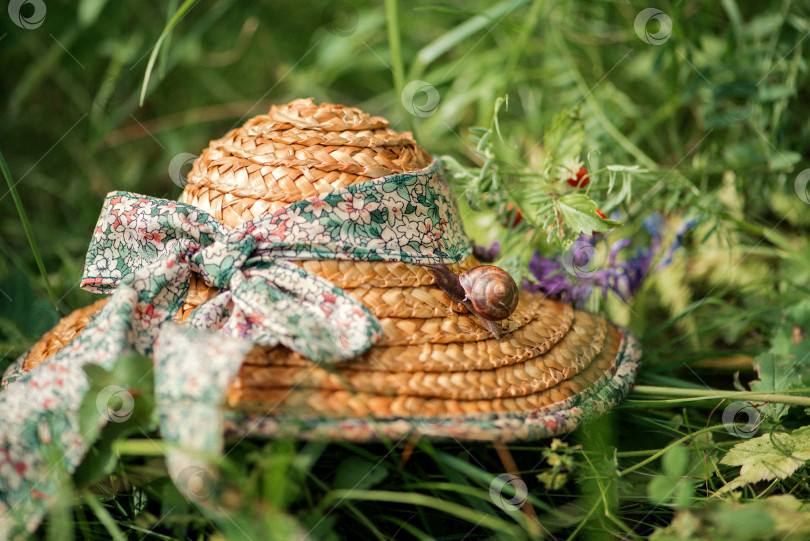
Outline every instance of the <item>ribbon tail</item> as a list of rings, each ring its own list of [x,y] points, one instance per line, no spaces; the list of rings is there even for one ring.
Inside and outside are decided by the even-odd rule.
[[[214,462],[221,452],[223,445],[223,405],[227,388],[236,376],[244,357],[253,345],[250,341],[238,339],[221,334],[168,323],[162,327],[155,350],[155,391],[160,420],[161,433],[164,440],[175,445],[166,453],[167,467],[171,478],[180,491],[191,501],[202,504],[212,498],[218,484],[218,472]]]
[[[0,394],[0,450],[0,500],[0,538],[4,538],[16,529],[34,530],[48,509],[58,498],[63,478],[75,471],[103,423],[84,433],[79,420],[79,410],[88,387],[88,381],[82,367],[88,363],[107,368],[120,356],[132,350],[128,337],[131,327],[130,316],[138,297],[131,288],[120,288],[98,315],[71,343],[41,365],[21,375]]]
[[[92,364],[109,371],[120,356],[134,351],[146,355],[150,354],[159,326],[170,319],[183,297],[187,273],[172,259],[157,262],[136,272],[117,288],[100,312],[76,338],[42,364],[23,374],[9,372],[7,379],[14,379],[0,394],[0,469],[0,537],[18,528],[33,531],[51,505],[59,498],[62,479],[74,472],[110,417],[105,405],[98,410],[98,423],[80,423],[80,410],[90,385],[83,367]]]

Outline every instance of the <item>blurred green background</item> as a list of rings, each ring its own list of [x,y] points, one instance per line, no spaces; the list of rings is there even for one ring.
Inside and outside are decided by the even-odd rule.
[[[647,3],[619,1],[562,1],[329,2],[199,1],[191,6],[163,42],[140,106],[139,99],[151,51],[182,2],[34,1],[10,3],[9,13],[0,13],[0,142],[58,304],[54,309],[7,186],[0,186],[0,355],[3,368],[63,315],[91,302],[93,296],[78,289],[84,256],[105,193],[120,189],[175,199],[182,190],[169,176],[169,162],[180,153],[197,154],[208,142],[275,104],[302,97],[353,105],[389,119],[396,130],[413,130],[424,148],[475,165],[469,146],[470,127],[490,125],[495,98],[509,95],[509,108],[501,119],[510,144],[524,154],[535,148],[560,112],[578,111],[585,131],[585,150],[602,164],[636,164],[650,171],[658,187],[638,194],[648,208],[676,219],[687,212],[680,187],[686,182],[714,218],[667,277],[673,285],[651,286],[632,308],[648,316],[625,321],[641,334],[652,330],[645,343],[652,374],[676,387],[684,359],[716,358],[719,353],[747,357],[742,373],[752,375],[750,357],[764,350],[784,306],[807,294],[810,209],[795,180],[809,165],[810,117],[807,57],[810,9],[806,2],[664,1],[656,6],[672,24],[637,19]],[[631,538],[670,523],[675,509],[649,504],[644,478],[622,488],[631,496],[603,495],[602,524],[592,525],[593,515],[567,503],[598,490],[584,481],[560,499],[544,494],[550,508],[566,507],[553,524],[563,538],[582,531]],[[410,81],[425,81],[437,90],[440,102],[424,116],[411,114],[403,104],[402,90]],[[656,446],[687,433],[683,416],[658,426]],[[732,372],[712,369],[688,381],[706,380],[733,389]],[[298,518],[326,511],[295,498],[280,503],[281,509],[296,501]],[[443,528],[433,513],[417,527],[435,537]],[[646,424],[625,411],[620,423],[630,435]],[[625,451],[645,446],[645,438],[627,438],[617,445]],[[380,528],[384,538],[402,530],[399,518]],[[443,524],[463,539],[469,523]],[[599,445],[611,449],[617,435],[610,430]],[[683,405],[676,404],[665,416],[679,416]],[[351,509],[341,532],[351,531]],[[490,535],[475,529],[471,539]]]
[[[778,2],[753,6],[724,2],[675,2],[659,6],[673,21],[671,38],[658,46],[643,42],[634,30],[634,19],[642,6],[624,2],[409,2],[401,4],[398,17],[405,81],[424,80],[437,88],[441,100],[433,115],[422,118],[407,114],[395,86],[383,7],[380,3],[314,2],[197,2],[164,42],[142,107],[137,104],[150,52],[179,2],[160,4],[87,0],[76,2],[49,1],[40,27],[25,30],[3,15],[0,48],[2,63],[0,143],[31,221],[63,313],[91,299],[76,288],[86,246],[105,192],[117,189],[175,198],[181,189],[169,179],[168,164],[178,153],[198,153],[208,142],[273,104],[304,96],[353,105],[389,118],[396,129],[414,129],[422,145],[435,154],[466,155],[469,126],[489,124],[495,97],[509,94],[510,136],[527,150],[539,141],[554,115],[581,105],[589,149],[597,149],[601,163],[633,163],[666,171],[673,166],[700,186],[717,185],[725,172],[740,176],[734,183],[758,195],[787,190],[789,177],[808,143],[806,66],[801,55],[808,22],[808,6]],[[10,196],[0,198],[0,228],[5,292],[15,301],[22,275],[40,296],[44,290]],[[34,15],[31,3],[21,5],[23,15]],[[754,208],[756,218],[766,209]]]

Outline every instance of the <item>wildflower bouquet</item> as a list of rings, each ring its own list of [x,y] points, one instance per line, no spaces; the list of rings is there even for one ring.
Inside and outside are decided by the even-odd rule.
[[[449,156],[443,159],[474,215],[467,221],[477,238],[495,237],[506,240],[476,247],[476,256],[485,261],[498,261],[528,288],[582,307],[599,308],[599,297],[605,301],[611,293],[623,302],[630,302],[650,272],[668,266],[686,234],[701,220],[700,213],[685,219],[672,236],[666,221],[658,212],[649,212],[648,189],[640,201],[634,201],[635,186],[645,188],[652,179],[650,172],[637,165],[618,165],[598,166],[598,149],[585,153],[585,132],[579,110],[559,114],[539,140],[517,145],[506,140],[498,117],[506,110],[507,99],[496,100],[493,120],[489,128],[472,128],[472,154],[479,165],[468,168]],[[669,189],[682,190],[684,180],[679,180]]]

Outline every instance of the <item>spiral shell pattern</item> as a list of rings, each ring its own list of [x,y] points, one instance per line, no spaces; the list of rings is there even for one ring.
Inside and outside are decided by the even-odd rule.
[[[483,318],[494,321],[499,321],[507,318],[513,313],[517,305],[519,296],[519,290],[513,278],[505,271],[496,266],[488,265],[482,265],[474,268],[462,274],[459,278],[463,289],[476,312]]]

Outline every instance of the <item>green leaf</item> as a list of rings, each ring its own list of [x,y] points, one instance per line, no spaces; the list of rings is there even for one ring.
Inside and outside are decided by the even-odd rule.
[[[760,102],[773,101],[788,98],[796,94],[796,90],[794,87],[786,85],[760,85],[758,88],[758,98]]]
[[[810,426],[806,426],[789,433],[776,432],[747,440],[736,445],[720,460],[721,464],[733,466],[741,466],[739,477],[730,482],[719,490],[718,494],[725,493],[748,484],[776,479],[785,479],[801,467],[810,457]]]
[[[87,27],[95,23],[108,0],[83,0],[79,3],[77,12],[79,24],[83,27]]]
[[[93,445],[75,473],[76,483],[88,483],[111,473],[117,461],[112,448],[114,441],[136,432],[150,432],[157,428],[151,360],[138,354],[128,354],[120,357],[109,371],[96,365],[83,366],[90,384],[79,410],[79,425],[86,443]]]
[[[12,267],[8,275],[0,277],[0,319],[7,320],[8,325],[15,327],[27,335],[34,337],[40,336],[55,325],[59,319],[59,314],[51,303],[38,297],[31,284],[30,279],[15,267]]]
[[[679,511],[670,525],[663,529],[657,529],[650,537],[650,541],[681,541],[687,539],[697,541],[713,541],[717,539],[732,539],[736,541],[760,541],[764,540],[785,541],[805,541],[810,535],[810,508],[793,495],[775,495],[762,499],[746,501],[715,500],[703,505],[699,509]]]
[[[688,476],[690,461],[689,451],[684,445],[675,445],[667,450],[662,459],[662,475],[653,478],[647,488],[648,498],[657,505],[667,504],[680,508],[688,507],[691,503],[694,496],[693,479]]]
[[[525,3],[525,0],[507,0],[491,7],[486,11],[468,19],[461,24],[442,34],[417,52],[410,77],[417,80],[429,65],[448,51],[476,33],[491,30],[493,23],[500,20],[515,9],[520,4]]]
[[[687,507],[691,504],[694,497],[694,489],[692,485],[693,480],[688,477],[680,477],[660,476],[652,479],[647,488],[647,492],[649,500],[656,505],[669,505],[678,508],[683,508]]]
[[[806,337],[810,329],[810,300],[806,299],[787,310],[783,319],[777,327],[771,343],[771,350],[756,357],[754,367],[760,378],[750,383],[751,390],[758,392],[782,392],[793,389],[810,387],[810,340]],[[787,405],[765,404],[760,409],[764,415],[778,420],[787,412]]]
[[[359,457],[353,456],[342,461],[337,471],[334,484],[334,488],[353,489],[363,490],[371,488],[377,485],[385,479],[388,475],[388,470],[379,463],[375,463]]]
[[[685,477],[677,482],[674,501],[675,508],[686,508],[690,506],[694,497],[694,489],[691,483]]]
[[[603,219],[596,213],[597,205],[584,194],[580,193],[571,193],[564,195],[557,200],[557,207],[566,225],[573,230],[576,234],[583,233],[590,234],[595,231],[598,232],[604,232],[610,229],[621,225],[621,223],[609,220]]]
[[[802,156],[799,152],[787,151],[778,152],[771,156],[770,168],[775,171],[779,171],[789,169],[794,165],[801,161]]]
[[[688,464],[689,459],[687,449],[681,445],[676,445],[667,450],[662,459],[663,472],[672,477],[679,477],[685,474]]]
[[[670,479],[667,477],[661,476],[663,477],[656,477],[651,480],[647,487],[648,498],[656,505],[660,505],[666,502],[671,498],[673,491],[673,487]]]

